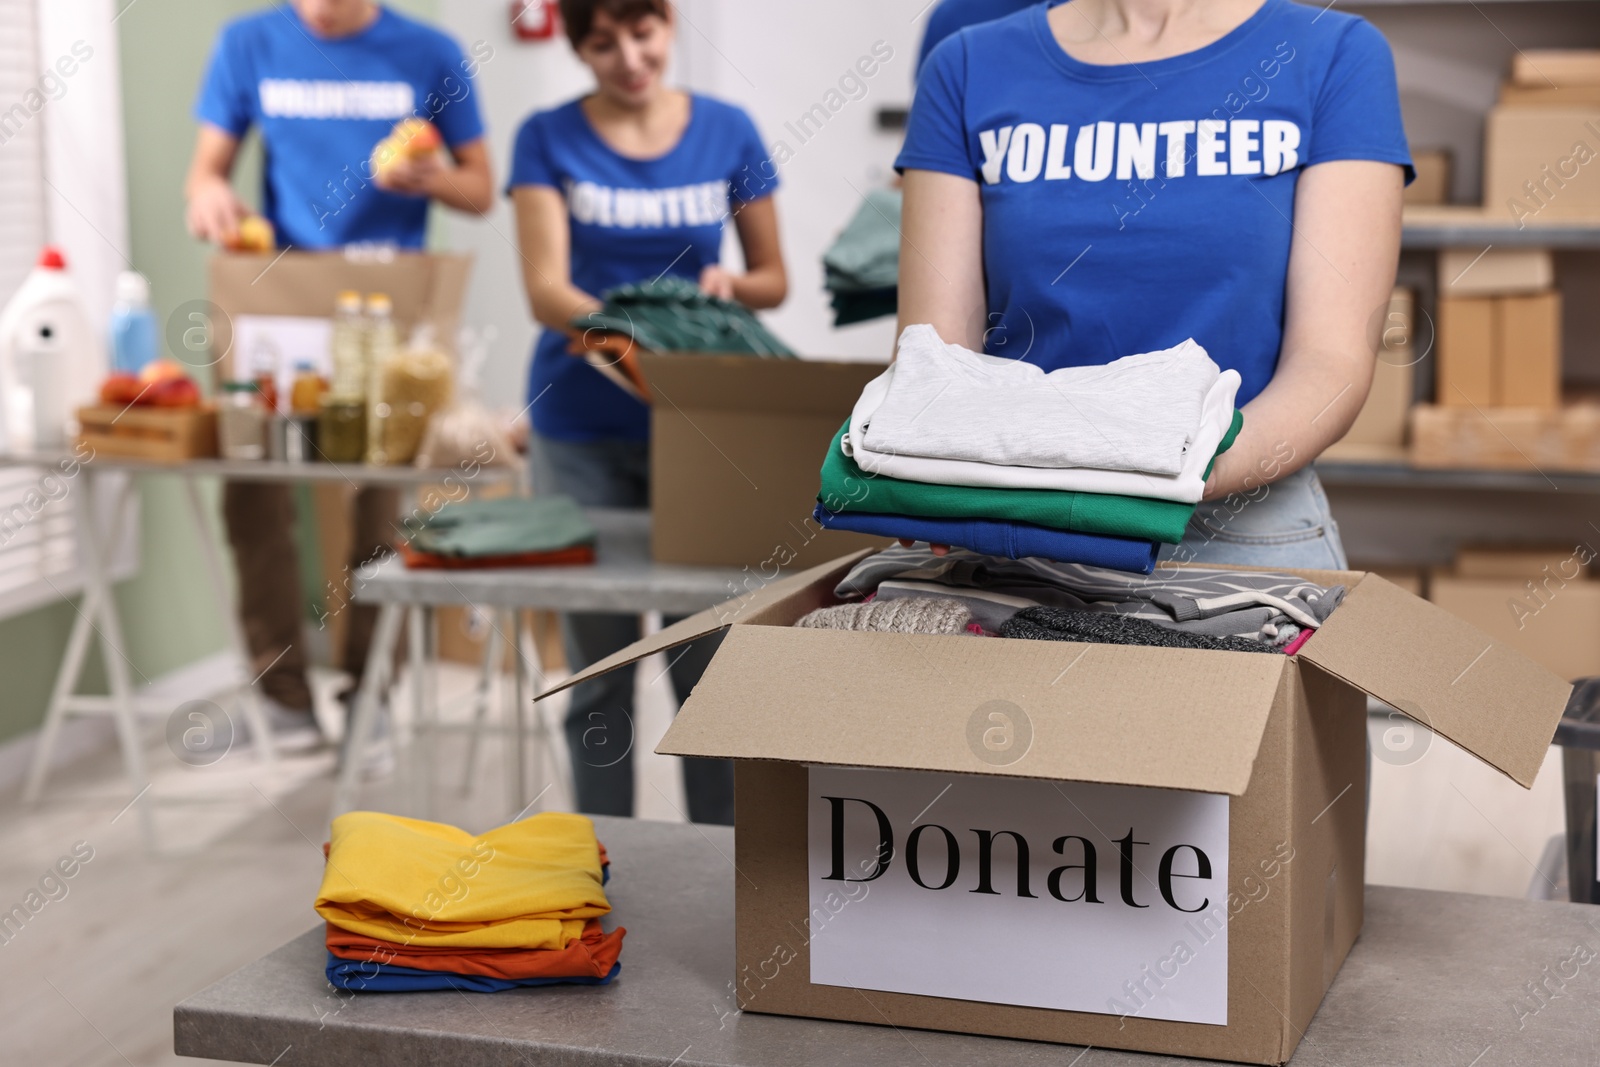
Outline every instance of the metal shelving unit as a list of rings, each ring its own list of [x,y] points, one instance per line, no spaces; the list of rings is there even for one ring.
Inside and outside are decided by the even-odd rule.
[[[1513,491],[1518,492],[1565,492],[1600,494],[1600,473],[1574,472],[1542,472],[1531,470],[1487,470],[1420,468],[1397,462],[1367,462],[1348,460],[1318,460],[1314,468],[1324,484],[1335,487]]]

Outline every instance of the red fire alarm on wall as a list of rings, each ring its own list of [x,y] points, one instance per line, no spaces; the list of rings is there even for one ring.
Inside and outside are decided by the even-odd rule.
[[[559,6],[557,0],[511,0],[511,23],[515,35],[519,40],[532,41],[549,40],[555,36],[559,23]]]

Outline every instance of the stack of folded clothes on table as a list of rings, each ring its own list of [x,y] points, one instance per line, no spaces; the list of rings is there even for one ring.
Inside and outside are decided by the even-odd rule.
[[[405,521],[407,536],[396,545],[408,568],[437,569],[465,569],[589,564],[595,561],[596,531],[579,506],[569,496],[552,495],[533,498],[515,497],[450,503],[423,519]]]
[[[1102,366],[1064,368],[1048,373],[1026,362],[996,358],[944,343],[929,325],[913,325],[902,333],[896,362],[866,387],[824,461],[816,520],[826,528],[946,544],[1011,558],[1037,557],[1149,574],[1161,543],[1179,543],[1198,503],[1215,457],[1230,446],[1243,424],[1233,402],[1241,382],[1237,372],[1221,370],[1192,339],[1165,351],[1130,356]]]
[[[334,820],[316,911],[327,921],[327,980],[337,988],[364,991],[462,990],[487,992],[560,983],[606,985],[617,973],[625,927],[605,932],[598,919],[611,910],[603,888],[610,868],[588,818],[567,813],[541,813],[475,837],[452,826],[370,812],[353,812]]]
[[[876,189],[869,192],[853,217],[824,255],[825,287],[832,295],[831,305],[835,312],[835,327],[896,314],[902,195],[899,189]]]
[[[1297,575],[1191,566],[1164,568],[1163,573],[1141,577],[1111,569],[1032,558],[1011,560],[955,548],[941,557],[926,546],[895,546],[860,560],[838,584],[833,592],[844,604],[817,610],[797,624],[857,630],[870,627],[833,625],[825,614],[902,607],[896,618],[944,618],[961,608],[975,625],[967,630],[1001,637],[1280,653],[1295,653],[1343,600],[1344,586],[1323,587]],[[929,605],[918,616],[903,610],[907,601]],[[943,630],[921,625],[915,632],[958,632],[947,625]]]

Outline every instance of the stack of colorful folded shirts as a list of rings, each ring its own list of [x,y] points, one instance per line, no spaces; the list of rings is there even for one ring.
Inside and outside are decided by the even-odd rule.
[[[1015,559],[1034,557],[1149,574],[1161,543],[1179,543],[1201,497],[1215,457],[1231,445],[1243,423],[1233,404],[1241,381],[1236,371],[1222,371],[1192,339],[1168,350],[1126,357],[1106,365],[1045,371],[1022,361],[995,358],[942,342],[930,325],[912,325],[901,334],[896,363],[868,384],[824,460],[816,519],[823,527],[948,545]]]
[[[489,992],[559,983],[605,985],[618,973],[624,927],[605,932],[598,919],[611,910],[603,888],[608,872],[607,859],[586,816],[543,812],[477,836],[447,825],[370,812],[353,812],[334,820],[316,911],[327,921],[327,980],[337,988],[361,991],[459,990]]]
[[[550,495],[537,497],[511,497],[450,503],[423,519],[403,522],[407,534],[396,546],[409,569],[465,569],[589,564],[594,562],[596,531],[580,507],[568,496]]]

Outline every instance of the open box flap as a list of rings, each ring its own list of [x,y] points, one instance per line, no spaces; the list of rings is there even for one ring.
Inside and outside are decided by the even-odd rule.
[[[1389,704],[1498,769],[1525,787],[1531,787],[1559,722],[1571,688],[1570,684],[1506,645],[1496,642],[1473,626],[1371,573],[1361,577],[1321,629],[1306,642],[1297,657]]]
[[[673,648],[739,623],[761,623],[781,614],[784,625],[828,601],[836,584],[857,561],[878,549],[864,549],[765,585],[741,597],[737,597],[674,623],[595,663],[536,695],[537,701],[587,680],[643,659],[657,652]]]
[[[690,354],[662,354],[639,351],[638,367],[654,395],[656,405],[698,410],[711,409],[750,413],[835,415],[842,421],[867,383],[885,371],[884,363],[753,357],[746,355]],[[759,406],[752,408],[752,398],[759,399]]]
[[[735,626],[656,750],[664,754],[1005,775],[1184,789],[1238,795],[1245,791],[1287,660],[1279,655],[947,636],[757,626]]]

